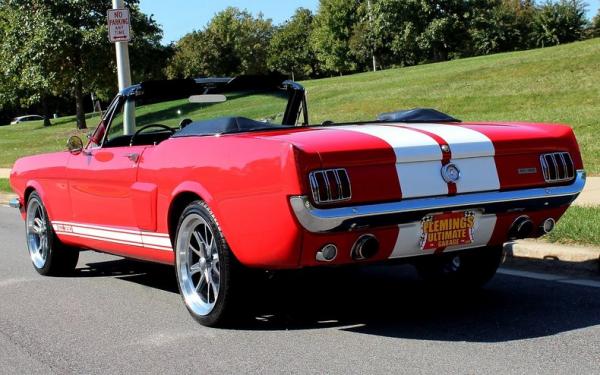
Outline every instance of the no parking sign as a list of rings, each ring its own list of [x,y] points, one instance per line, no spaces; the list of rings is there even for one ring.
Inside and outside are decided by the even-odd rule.
[[[131,40],[130,33],[130,24],[129,9],[109,9],[107,13],[108,17],[108,22],[109,38],[110,42],[128,42]]]

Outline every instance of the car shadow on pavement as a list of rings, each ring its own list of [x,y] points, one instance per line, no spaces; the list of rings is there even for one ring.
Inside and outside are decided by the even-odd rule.
[[[84,267],[79,266],[75,271],[72,277],[111,277],[126,281],[133,282],[150,287],[174,293],[179,293],[173,268],[172,266],[134,260],[128,259],[118,259],[102,262],[86,263]]]
[[[428,287],[418,279],[412,267],[407,265],[373,266],[360,268],[318,269],[279,273],[271,277],[255,276],[244,292],[243,309],[239,315],[247,318],[234,323],[230,328],[238,330],[298,330],[335,328],[354,333],[421,340],[479,342],[501,342],[549,336],[582,328],[600,325],[600,289],[498,274],[484,289],[469,293]],[[82,277],[109,276],[163,290],[178,293],[173,267],[127,260],[93,263],[78,271]]]

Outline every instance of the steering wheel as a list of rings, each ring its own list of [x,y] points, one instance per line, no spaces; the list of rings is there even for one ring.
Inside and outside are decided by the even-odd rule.
[[[161,124],[151,124],[144,126],[136,131],[134,135],[131,137],[129,147],[130,145],[130,147],[134,145],[135,138],[140,134],[146,130],[152,128],[159,128],[163,130],[167,130],[172,134],[176,133],[174,132],[176,131],[168,126]]]

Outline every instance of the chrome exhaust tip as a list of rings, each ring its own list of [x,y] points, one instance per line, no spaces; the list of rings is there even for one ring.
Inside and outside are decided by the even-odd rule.
[[[528,216],[524,215],[519,217],[514,221],[509,230],[508,236],[510,240],[523,239],[529,237],[532,233],[534,229],[534,225],[531,219]]]
[[[544,234],[548,234],[554,230],[556,223],[556,221],[552,218],[547,218],[543,223],[540,228],[541,228],[541,230]]]
[[[316,260],[320,262],[330,262],[334,260],[337,256],[338,250],[336,245],[332,244],[328,244],[324,246],[316,253]]]
[[[379,249],[379,242],[374,235],[370,234],[365,234],[358,238],[354,244],[351,251],[351,255],[352,259],[357,260],[364,260],[369,259],[375,256]]]

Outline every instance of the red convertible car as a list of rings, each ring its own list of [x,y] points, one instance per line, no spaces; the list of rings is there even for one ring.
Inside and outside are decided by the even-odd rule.
[[[416,110],[383,114],[374,122],[309,124],[305,91],[299,84],[274,77],[241,77],[230,79],[205,79],[144,82],[119,92],[86,146],[78,137],[70,138],[67,151],[22,158],[12,167],[11,184],[20,197],[11,204],[20,209],[26,224],[27,245],[35,270],[44,275],[61,275],[75,270],[80,249],[90,249],[142,260],[174,265],[181,294],[190,314],[204,325],[216,325],[235,315],[242,285],[247,282],[241,271],[248,268],[272,270],[385,262],[400,258],[413,262],[425,280],[456,288],[480,286],[493,277],[501,260],[503,244],[512,240],[539,236],[548,233],[585,185],[585,172],[575,136],[569,126],[523,123],[465,123],[433,110]]]

